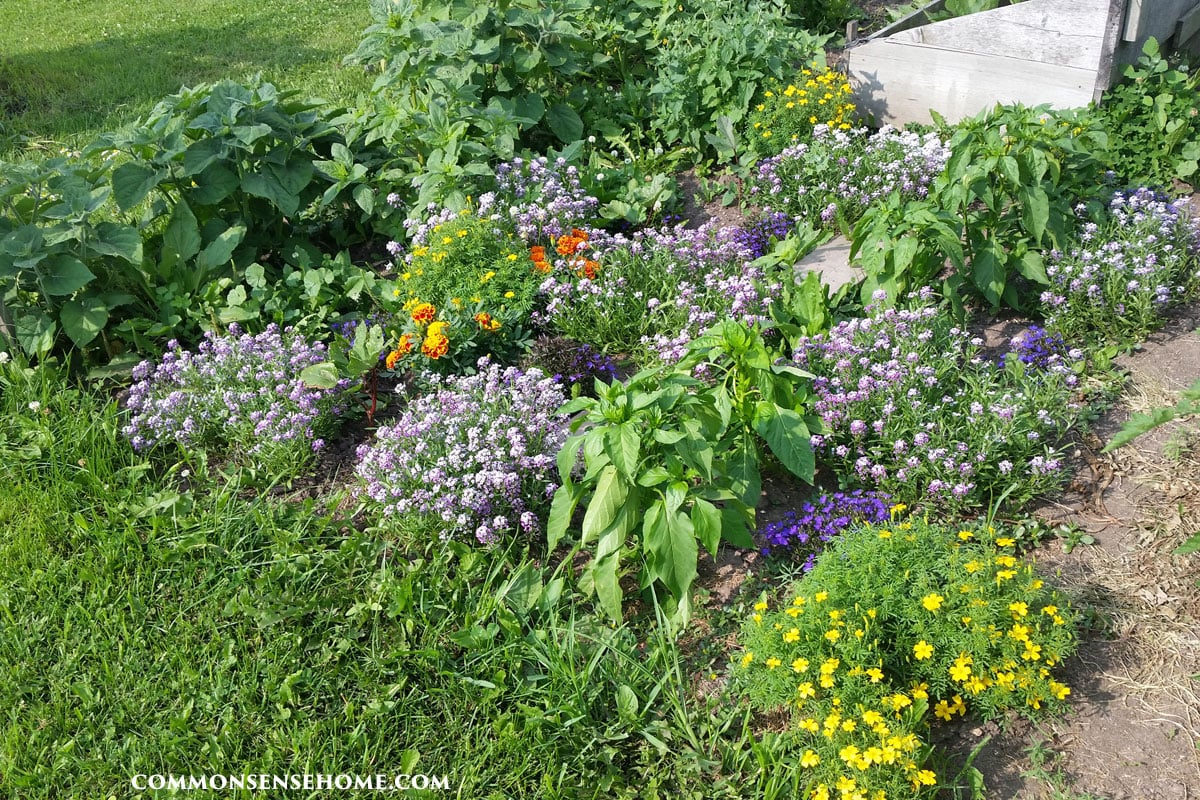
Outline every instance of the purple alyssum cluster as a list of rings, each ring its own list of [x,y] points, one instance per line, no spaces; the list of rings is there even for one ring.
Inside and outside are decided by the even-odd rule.
[[[865,129],[841,130],[818,124],[812,142],[793,145],[759,164],[750,188],[752,199],[771,211],[781,211],[813,225],[830,224],[838,217],[848,222],[854,222],[873,204],[893,193],[912,198],[926,198],[933,181],[944,169],[950,155],[949,146],[933,134],[920,135],[886,126],[873,134]]]
[[[1061,478],[1063,466],[1052,445],[1076,414],[1072,394],[1077,381],[1070,356],[1053,359],[1046,369],[1031,369],[1018,376],[981,358],[978,349],[982,342],[951,323],[930,304],[910,310],[868,307],[869,316],[840,323],[827,333],[802,340],[794,358],[798,365],[815,373],[813,410],[821,417],[829,433],[813,436],[813,445],[845,482],[881,489],[898,500],[956,507],[984,504],[1014,485],[1014,502],[1052,488]]]
[[[441,522],[446,538],[465,533],[486,545],[518,532],[531,536],[542,528],[540,514],[557,488],[555,458],[568,434],[567,419],[554,413],[566,401],[561,383],[537,370],[505,369],[482,358],[475,376],[432,377],[433,390],[416,398],[394,424],[379,429],[373,442],[359,448],[356,472],[363,484],[363,492],[384,516],[414,514]]]
[[[643,332],[639,345],[651,357],[669,364],[682,358],[691,340],[723,318],[749,325],[768,323],[771,299],[781,290],[777,283],[769,283],[763,270],[752,265],[753,253],[739,228],[708,223],[694,230],[681,225],[640,230],[629,236],[592,231],[587,256],[599,262],[600,270],[592,280],[565,269],[549,276],[540,287],[548,302],[543,320],[573,338],[587,338],[589,332],[601,329],[613,316],[626,311]]]
[[[802,567],[805,572],[811,570],[823,546],[853,524],[861,522],[880,523],[889,520],[890,508],[887,495],[871,491],[856,490],[848,492],[823,493],[814,500],[806,501],[797,509],[786,512],[782,518],[764,525],[759,532],[765,543],[764,554],[776,554],[787,550],[795,559],[804,558]]]
[[[481,217],[505,221],[521,239],[528,243],[537,243],[548,238],[556,238],[594,219],[600,202],[582,188],[579,169],[562,158],[552,160],[542,156],[530,159],[517,158],[510,162],[498,164],[495,171],[496,190],[480,195],[477,213]]]
[[[292,470],[325,445],[321,437],[332,428],[335,417],[344,412],[348,380],[329,390],[307,387],[299,375],[304,368],[327,360],[326,347],[320,343],[311,343],[290,329],[284,330],[273,324],[257,336],[242,332],[236,324],[230,326],[227,336],[208,331],[196,352],[185,351],[177,341],[172,341],[158,365],[146,360],[135,368],[127,405],[132,416],[123,431],[138,451],[171,442],[186,449],[214,444],[230,448],[234,457],[243,456]]]
[[[1052,287],[1040,295],[1047,312],[1047,326],[1072,335],[1097,331],[1117,340],[1142,338],[1160,322],[1165,307],[1195,295],[1200,286],[1200,226],[1181,201],[1172,201],[1148,189],[1143,188],[1128,192],[1117,192],[1110,201],[1106,223],[1082,222],[1076,236],[1080,243],[1068,253],[1052,252],[1046,270]]]
[[[1048,370],[1067,361],[1079,361],[1083,356],[1082,352],[1068,347],[1063,336],[1048,331],[1038,325],[1031,325],[1026,331],[1013,338],[1009,344],[1008,352],[1001,356],[999,363],[1001,369],[1014,358],[1028,368]]]

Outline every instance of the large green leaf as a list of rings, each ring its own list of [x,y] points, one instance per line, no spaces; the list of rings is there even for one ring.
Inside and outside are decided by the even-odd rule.
[[[203,272],[207,272],[229,262],[234,251],[243,239],[247,231],[246,225],[238,224],[229,227],[199,252],[197,259],[197,269]]]
[[[550,107],[547,113],[547,122],[552,132],[564,143],[570,143],[582,138],[584,129],[583,123],[577,112],[567,104],[559,103]]]
[[[1023,187],[1017,194],[1021,202],[1021,214],[1023,226],[1030,233],[1035,244],[1041,244],[1050,218],[1050,201],[1047,192],[1040,186]]]
[[[240,184],[238,177],[235,173],[219,163],[215,163],[193,178],[194,184],[188,193],[188,198],[200,206],[209,205],[216,205],[237,190]]]
[[[64,331],[78,347],[82,348],[88,344],[103,330],[109,319],[109,308],[102,298],[91,295],[65,302],[60,312],[60,321]]]
[[[143,254],[142,239],[137,229],[131,226],[109,222],[103,222],[96,226],[94,237],[89,240],[88,245],[96,252],[121,258],[132,264],[141,265]]]
[[[616,467],[610,463],[601,470],[592,496],[588,503],[582,525],[582,539],[584,543],[594,540],[599,534],[611,525],[624,505],[628,494],[628,486],[620,476]]]
[[[40,284],[47,295],[62,296],[71,294],[94,280],[95,276],[82,261],[67,254],[59,253],[48,258],[39,265]]]
[[[607,453],[613,464],[626,478],[633,479],[635,475],[640,459],[640,439],[633,425],[628,422],[608,427],[605,432],[604,445]]]
[[[811,484],[815,469],[815,458],[811,444],[811,435],[802,417],[794,411],[767,401],[760,401],[756,410],[754,428],[767,443],[772,452],[792,473]]]
[[[714,558],[721,539],[722,527],[722,520],[721,513],[712,503],[698,498],[694,500],[690,516],[696,538]]]
[[[643,522],[643,542],[647,557],[647,564],[651,577],[661,581],[675,598],[686,598],[696,577],[698,552],[695,532],[691,521],[685,514],[670,511],[662,500],[656,500],[648,509]]]
[[[162,255],[163,264],[170,268],[190,259],[199,253],[202,241],[197,220],[186,201],[180,199],[173,210],[164,233]]]
[[[17,340],[27,355],[34,357],[41,357],[47,354],[54,345],[56,330],[55,323],[44,313],[37,309],[29,313],[18,316],[15,321],[15,330]]]
[[[575,510],[582,495],[582,488],[568,482],[559,487],[552,500],[547,523],[547,552],[553,552],[556,548],[568,529]]]
[[[990,239],[984,241],[976,251],[972,263],[972,279],[974,283],[994,308],[999,306],[1006,282],[1006,273],[1003,253],[998,251],[996,243]]]
[[[164,171],[154,169],[136,162],[128,162],[117,167],[113,172],[111,178],[114,198],[122,211],[126,211],[141,202],[158,184],[166,175]]]

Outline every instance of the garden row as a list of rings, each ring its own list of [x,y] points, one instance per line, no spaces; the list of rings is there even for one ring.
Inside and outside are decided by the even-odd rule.
[[[36,465],[69,453],[47,415],[58,363],[110,377],[138,362],[120,410],[108,405],[90,435],[127,437],[101,446],[112,474],[97,478],[94,451],[77,459],[93,507],[47,512],[76,535],[126,516],[153,565],[186,558],[248,629],[283,624],[302,643],[327,631],[341,645],[323,651],[342,693],[380,714],[400,701],[377,697],[383,675],[421,718],[401,731],[449,763],[438,722],[464,725],[460,748],[491,730],[499,767],[470,770],[477,789],[575,796],[587,785],[637,787],[648,759],[678,747],[664,789],[688,790],[757,773],[747,794],[825,798],[928,797],[951,778],[931,770],[927,725],[970,712],[986,717],[1056,706],[1070,693],[1050,672],[1073,650],[1073,611],[1021,558],[1015,537],[992,519],[1063,483],[1066,433],[1083,419],[1088,378],[1200,288],[1200,229],[1181,204],[1141,184],[1161,184],[1167,167],[1124,158],[1153,86],[1195,82],[1149,53],[1111,107],[1067,113],[1003,106],[956,126],[920,132],[859,128],[844,79],[809,62],[818,42],[754,3],[737,24],[761,26],[753,38],[725,18],[701,26],[630,3],[625,17],[604,18],[589,6],[400,12],[369,31],[358,58],[384,64],[372,108],[335,115],[264,86],[203,86],[169,98],[137,129],[104,137],[80,158],[7,166],[0,245],[6,415],[0,435],[14,485],[33,492]],[[807,573],[794,587],[766,587],[730,660],[722,714],[703,713],[672,637],[686,632],[701,548],[715,555],[722,544],[764,548]],[[297,544],[291,512],[258,499],[231,516],[263,520],[277,541],[245,545],[239,528],[207,529],[248,484],[260,489],[303,476],[349,417],[361,414],[375,430],[358,450],[351,496],[361,532],[339,541],[337,519],[314,523],[317,560]],[[673,182],[658,169],[718,157],[744,180],[745,224],[691,228],[666,222]],[[867,279],[834,295],[794,262],[836,229],[850,235]],[[272,685],[278,725],[316,738],[342,735],[328,694],[296,703],[293,677]],[[763,473],[823,486],[797,513],[760,525]],[[972,332],[976,311],[1006,307],[1042,320],[996,353]],[[608,633],[581,601],[620,623],[634,591],[666,628],[632,622],[654,646],[640,655],[631,627]],[[741,698],[763,712],[790,707],[795,722],[778,738],[734,726]],[[694,53],[718,53],[724,38],[742,43],[704,85],[685,80]],[[57,693],[28,649],[15,659],[51,700],[21,697],[56,717]],[[356,267],[345,249],[387,235],[388,267]],[[541,774],[515,750],[526,739],[563,763],[563,775]],[[465,681],[482,697],[477,729],[455,716]],[[228,568],[209,573],[189,548],[212,538]],[[271,674],[286,656],[254,643],[243,655]],[[189,739],[215,720],[194,729],[166,707],[161,722]],[[254,740],[208,748],[211,767]],[[580,718],[586,743],[551,744]],[[328,614],[344,592],[357,598],[343,621]],[[345,687],[345,672],[362,660],[365,685]],[[268,730],[268,762],[287,752]],[[409,563],[389,564],[392,541]]]

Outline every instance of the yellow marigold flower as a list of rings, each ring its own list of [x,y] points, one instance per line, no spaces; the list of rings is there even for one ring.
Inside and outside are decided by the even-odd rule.
[[[882,681],[884,677],[883,673],[879,668],[873,667],[866,670],[866,674],[870,679],[872,683],[878,683]]]
[[[971,669],[968,665],[957,662],[949,668],[949,673],[952,679],[959,682],[965,681],[971,676]]]
[[[840,776],[836,784],[836,789],[844,794],[853,793],[857,788],[857,784],[855,780],[847,776]]]
[[[1018,601],[1009,604],[1008,609],[1015,617],[1025,617],[1028,613],[1028,605],[1024,602]]]
[[[828,599],[828,592],[824,591],[819,591],[814,595],[814,600],[819,603],[824,601]]]
[[[840,665],[840,660],[835,658],[827,658],[822,664],[819,671],[823,674],[832,674]]]
[[[448,236],[443,236],[442,239],[441,243],[444,244],[450,244],[453,242],[453,238]]]
[[[508,262],[509,261],[517,261],[518,259],[518,255],[514,253],[510,253],[507,257]]]
[[[1036,661],[1040,659],[1042,647],[1041,646],[1029,641],[1025,641],[1025,649],[1022,655],[1022,659],[1032,661]]]
[[[430,337],[444,336],[445,330],[448,326],[447,322],[439,320],[431,323],[428,327],[426,335]]]
[[[1015,539],[1008,537],[1002,537],[995,540],[995,545],[1002,547],[1007,547],[1015,545]]]
[[[768,670],[773,670],[782,664],[782,661],[779,659],[774,657],[770,657],[766,660],[765,664]]]
[[[515,293],[512,291],[508,291],[503,294],[505,299],[511,299],[515,297]]]
[[[793,643],[799,641],[800,635],[799,629],[794,627],[783,634],[783,641],[786,643]]]
[[[898,711],[913,704],[911,700],[907,695],[901,693],[896,693],[890,697],[889,701],[894,710]]]
[[[809,661],[806,659],[801,657],[794,660],[791,665],[792,669],[797,673],[803,673],[807,671],[809,666]]]
[[[803,754],[800,761],[802,768],[811,768],[817,766],[821,761],[820,756],[810,749],[808,749]]]
[[[496,273],[493,271],[487,271],[481,278],[481,283],[486,283],[495,277]]]
[[[1027,641],[1029,637],[1030,628],[1015,622],[1008,634],[1008,636],[1018,641]]]
[[[881,539],[890,539],[893,535],[891,531],[884,529],[879,532],[878,537]]]
[[[399,289],[394,289],[393,292],[393,297],[399,297],[401,293]]]
[[[463,238],[468,235],[468,231],[464,229],[457,231],[457,235],[459,238]]]
[[[840,759],[848,764],[852,764],[858,757],[860,753],[859,747],[851,744],[840,749],[838,754]]]
[[[741,660],[741,666],[746,667],[753,661],[754,657],[753,652],[747,651],[743,656]]]
[[[1056,698],[1061,700],[1066,698],[1071,692],[1070,688],[1068,686],[1052,681],[1049,684],[1052,692]]]
[[[812,683],[807,681],[800,684],[797,688],[797,695],[802,699],[814,697],[816,693],[815,688]]]
[[[968,541],[973,537],[973,533],[968,530],[960,530],[957,535],[960,540],[964,541]]]
[[[819,681],[822,688],[831,689],[836,685],[836,682],[832,675],[826,674],[820,676]]]
[[[803,609],[798,607],[793,606],[785,610],[785,613],[793,618],[797,617],[803,613]]]
[[[964,569],[966,569],[968,573],[973,574],[980,569],[981,565],[978,561],[974,560],[964,563]]]
[[[1017,574],[1015,570],[1003,570],[998,572],[996,576],[997,580],[997,583],[1013,578]]]
[[[799,723],[800,728],[808,732],[815,733],[819,730],[819,726],[816,720],[812,718],[806,718]]]
[[[995,558],[995,563],[1006,568],[1013,568],[1016,564],[1016,559],[1012,556],[1006,555],[1004,556],[999,556]]]
[[[936,717],[945,721],[951,720],[953,716],[950,706],[945,700],[939,700],[934,707],[934,712]]]
[[[819,783],[810,796],[810,800],[830,800],[830,796],[828,792],[828,787],[823,783]]]
[[[768,604],[764,601],[760,601],[753,606],[756,611],[764,611],[768,609]]]
[[[930,770],[924,769],[918,772],[915,779],[920,785],[935,786],[937,782],[936,774]]]
[[[923,639],[913,646],[914,655],[917,660],[922,660],[930,658],[934,652],[934,648]]]
[[[1030,588],[1036,590],[1042,588],[1044,584],[1042,580],[1038,579],[1034,579],[1030,584]]]
[[[1053,625],[1060,626],[1065,624],[1065,620],[1061,616],[1057,615],[1052,616]]]
[[[925,609],[931,612],[936,612],[941,606],[944,600],[944,597],[936,593],[932,593],[925,596],[922,600],[922,604]]]

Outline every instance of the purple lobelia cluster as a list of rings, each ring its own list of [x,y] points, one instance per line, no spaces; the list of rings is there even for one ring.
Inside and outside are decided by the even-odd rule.
[[[1140,339],[1160,324],[1165,307],[1195,295],[1200,286],[1200,226],[1180,200],[1173,202],[1145,188],[1113,195],[1104,225],[1085,221],[1076,234],[1080,244],[1067,254],[1053,251],[1046,270],[1052,287],[1040,296],[1047,310],[1047,326],[1069,335],[1100,334],[1118,342]]]
[[[1005,370],[979,356],[981,341],[953,324],[932,305],[912,310],[869,308],[870,316],[838,324],[826,334],[802,340],[794,360],[814,374],[815,410],[829,431],[813,437],[813,445],[844,481],[880,489],[898,500],[959,507],[986,504],[1011,488],[1010,500],[1016,503],[1057,486],[1065,468],[1052,446],[1078,411],[1072,397],[1077,380],[1072,363],[1078,351],[1050,360],[1045,369]]]
[[[770,251],[772,241],[781,241],[787,237],[795,227],[795,220],[789,215],[785,213],[768,211],[760,214],[741,227],[739,237],[749,252],[750,258],[757,259]]]
[[[869,491],[856,490],[847,492],[824,493],[814,500],[804,502],[799,509],[786,512],[781,519],[764,525],[759,532],[765,543],[764,552],[778,554],[786,551],[796,560],[803,558],[803,571],[810,571],[825,544],[855,523],[882,523],[889,520],[890,510],[887,495]]]
[[[556,456],[568,434],[568,420],[554,413],[566,400],[561,384],[537,370],[505,369],[481,359],[478,373],[471,376],[432,377],[434,390],[416,398],[394,424],[378,429],[374,442],[359,448],[357,472],[366,496],[384,516],[412,514],[441,522],[446,538],[465,532],[486,545],[517,532],[533,535],[543,527],[539,514],[548,504],[557,487]]]
[[[325,445],[323,439],[345,408],[348,380],[331,389],[310,388],[299,378],[302,369],[327,360],[326,347],[320,343],[311,343],[290,329],[282,331],[274,323],[258,335],[245,334],[234,324],[224,337],[209,331],[194,354],[172,341],[158,365],[145,360],[135,368],[127,405],[132,416],[123,431],[138,451],[170,442],[186,449],[214,445],[228,448],[235,459],[248,459],[290,475]]]
[[[813,225],[831,224],[837,217],[852,223],[864,214],[867,208],[894,193],[911,198],[926,197],[934,180],[943,170],[950,157],[949,147],[934,134],[920,135],[886,126],[873,134],[865,129],[841,130],[817,125],[812,142],[794,145],[759,164],[750,189],[752,200],[772,211],[781,211]]]

